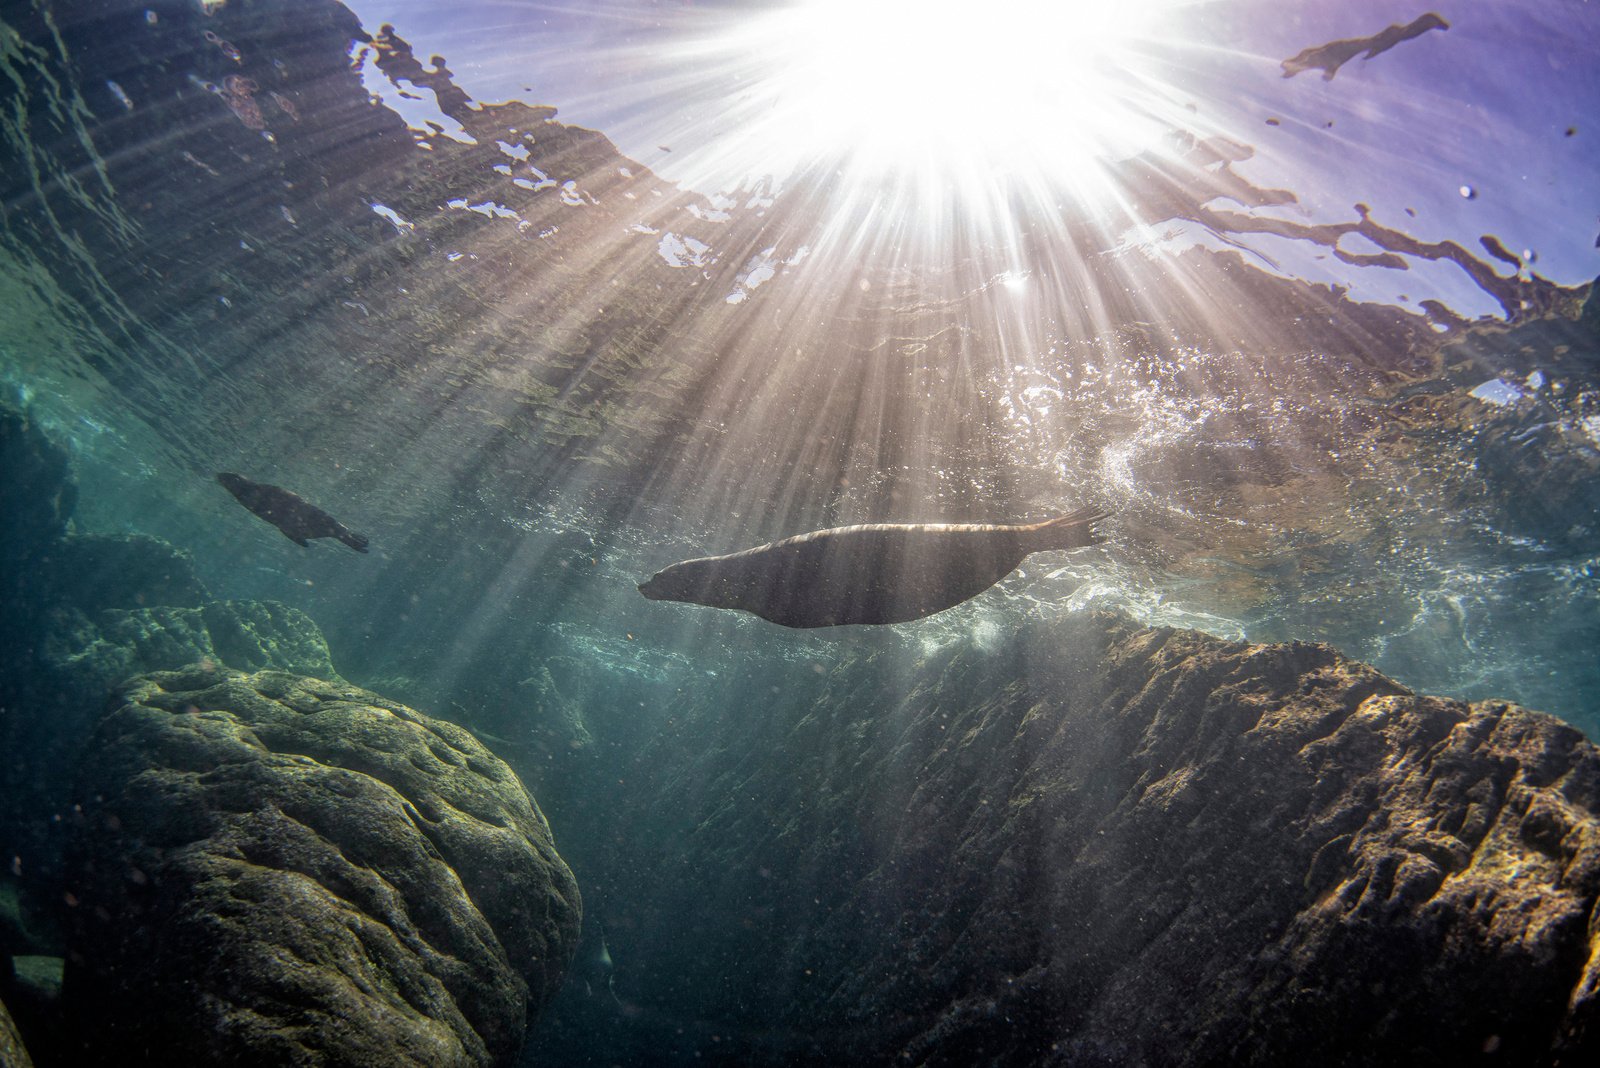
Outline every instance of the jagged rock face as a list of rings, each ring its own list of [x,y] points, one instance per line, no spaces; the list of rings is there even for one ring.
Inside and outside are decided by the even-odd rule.
[[[33,1063],[11,1018],[4,1004],[0,1002],[0,1064],[8,1068],[32,1068]]]
[[[96,733],[81,772],[82,818],[68,879],[73,905],[64,1000],[91,1057],[114,1055],[118,1063],[314,1063],[328,1065],[499,1065],[513,1061],[529,1019],[552,993],[575,946],[581,911],[576,883],[555,850],[545,819],[511,771],[463,730],[357,688],[286,673],[193,669],[135,679]]]
[[[634,787],[654,810],[678,810],[684,831],[649,860],[632,840],[623,849],[649,884],[619,864],[606,923],[623,993],[668,1016],[697,1006],[716,1039],[695,1051],[716,1058],[931,1064],[1459,1064],[1490,1050],[1504,1063],[1588,1063],[1600,1046],[1594,1023],[1600,979],[1590,921],[1600,897],[1600,753],[1577,731],[1550,717],[1499,703],[1464,704],[1420,696],[1321,645],[1246,645],[1099,616],[1022,628],[1003,653],[936,653],[907,679],[860,662],[841,668],[785,722],[765,729],[749,713],[724,720],[721,736],[696,756],[659,739],[636,766],[674,768]]]

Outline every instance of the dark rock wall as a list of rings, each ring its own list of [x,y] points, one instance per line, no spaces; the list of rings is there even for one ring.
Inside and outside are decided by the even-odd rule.
[[[661,735],[640,752],[618,818],[621,842],[603,875],[615,983],[636,1032],[616,1048],[626,1058],[652,1043],[685,1062],[999,1064],[1456,1064],[1491,1051],[1504,1063],[1579,1063],[1596,1052],[1593,918],[1600,889],[1600,754],[1572,727],[1511,705],[1426,699],[1321,645],[1245,645],[1182,631],[1138,629],[1116,616],[1023,627],[1000,652],[942,651],[907,672],[886,656],[859,658],[773,708],[731,706],[698,726],[712,733]],[[686,1033],[660,1021],[698,1021]]]
[[[551,996],[576,943],[581,907],[577,886],[555,849],[545,820],[514,774],[463,730],[354,687],[280,672],[249,674],[196,668],[135,679],[89,745],[80,779],[81,824],[67,879],[70,917],[65,1009],[90,1061],[163,1064],[190,1058],[206,1064],[491,1065],[510,1063],[521,1048],[526,1020]]]
[[[3,1003],[0,1003],[0,1065],[4,1068],[32,1068],[33,1063],[12,1020]]]

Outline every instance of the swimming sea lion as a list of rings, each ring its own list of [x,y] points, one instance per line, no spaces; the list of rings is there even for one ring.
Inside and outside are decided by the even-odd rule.
[[[942,524],[872,524],[817,531],[728,555],[687,560],[667,567],[637,587],[645,597],[747,611],[778,624],[795,628],[904,622],[934,614],[980,594],[1011,572],[1032,552],[1084,547],[1103,541],[1090,528],[1109,513],[1091,508],[1032,525]]]
[[[243,506],[262,519],[272,524],[298,545],[309,547],[308,538],[335,537],[357,552],[366,553],[369,539],[348,529],[325,512],[290,491],[271,485],[258,483],[233,473],[219,473],[216,478]]]
[[[1406,24],[1394,24],[1379,32],[1368,37],[1343,39],[1304,49],[1294,57],[1281,62],[1282,76],[1287,79],[1309,69],[1319,68],[1323,70],[1322,80],[1331,81],[1343,65],[1364,51],[1364,58],[1369,60],[1403,42],[1420,36],[1432,29],[1449,30],[1450,24],[1436,13],[1429,12]]]

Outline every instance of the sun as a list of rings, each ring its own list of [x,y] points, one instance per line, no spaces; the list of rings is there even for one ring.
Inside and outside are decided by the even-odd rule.
[[[965,172],[1017,168],[1070,172],[1100,159],[1131,155],[1155,142],[1171,127],[1162,120],[1166,96],[1138,47],[1173,0],[805,0],[742,24],[721,42],[745,70],[727,107],[736,112],[742,147],[792,170],[833,159],[862,172],[901,170],[945,179]]]

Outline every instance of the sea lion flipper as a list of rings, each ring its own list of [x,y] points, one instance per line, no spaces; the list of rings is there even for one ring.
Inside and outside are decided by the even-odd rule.
[[[368,552],[369,539],[362,535],[340,525],[334,535],[340,541],[357,552],[364,553]]]
[[[1079,548],[1101,543],[1106,539],[1092,530],[1093,524],[1109,517],[1110,513],[1101,508],[1089,507],[1032,526],[1029,552]]]

